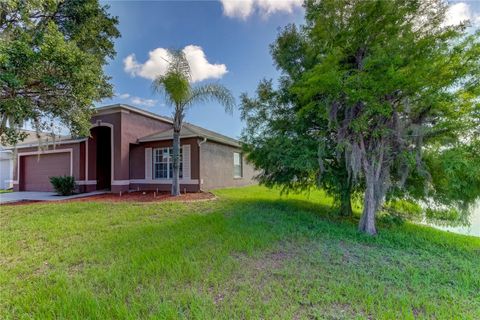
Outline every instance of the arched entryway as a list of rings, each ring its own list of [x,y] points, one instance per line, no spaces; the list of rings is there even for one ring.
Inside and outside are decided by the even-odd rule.
[[[112,139],[112,128],[108,126],[97,126],[91,129],[91,137],[95,142],[96,160],[95,158],[96,175],[95,179],[97,184],[96,189],[98,190],[111,189],[112,173],[112,156],[111,151],[112,147],[111,143]]]

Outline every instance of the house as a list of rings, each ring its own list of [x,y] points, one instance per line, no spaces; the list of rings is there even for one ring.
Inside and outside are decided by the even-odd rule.
[[[14,150],[12,146],[8,146],[0,145],[0,190],[11,189],[13,186],[14,158]],[[38,142],[39,140],[47,143],[56,140],[60,140],[65,137],[63,137],[60,135],[55,135],[39,132],[29,130],[21,129],[22,132],[26,134],[26,136],[23,141],[23,144],[29,144]]]
[[[13,151],[4,149],[4,147],[0,145],[0,190],[3,190],[12,188],[13,168]]]
[[[91,120],[90,138],[64,138],[59,141],[44,143],[40,149],[38,143],[24,143],[17,145],[16,167],[14,171],[13,189],[17,191],[53,191],[49,180],[51,176],[69,175],[75,177],[79,192],[109,189],[113,192],[123,192],[131,190],[152,190],[167,191],[171,190],[172,166],[171,157],[173,128],[171,119],[129,105],[118,104],[97,108]],[[254,184],[254,169],[245,159],[238,141],[212,131],[191,124],[185,123],[182,128],[181,137],[181,158],[180,185],[181,191],[194,192],[224,187],[244,186]]]

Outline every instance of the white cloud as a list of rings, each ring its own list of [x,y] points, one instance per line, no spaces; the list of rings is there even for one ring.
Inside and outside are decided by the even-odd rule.
[[[246,19],[255,12],[257,12],[264,17],[267,17],[272,14],[279,12],[292,13],[294,9],[302,7],[303,0],[220,0],[223,6],[223,14],[229,17],[233,17],[242,19]]]
[[[156,105],[158,101],[158,100],[142,98],[141,97],[133,96],[127,93],[123,93],[121,94],[117,94],[116,96],[123,100],[127,100],[131,103],[137,106],[148,107],[152,107]]]
[[[136,62],[134,54],[131,54],[128,56],[123,60],[124,64],[124,70],[134,76],[136,72],[140,69],[141,66]]]
[[[147,61],[143,63],[137,62],[135,55],[131,54],[124,59],[124,70],[132,76],[138,76],[152,80],[158,76],[166,72],[168,65],[169,55],[167,50],[163,48],[157,48],[149,52],[149,57]],[[205,54],[200,46],[188,45],[183,50],[191,68],[191,72],[192,82],[201,81],[207,79],[219,79],[228,72],[227,68],[225,64],[211,64],[207,59]]]
[[[254,0],[245,0],[241,1],[231,0],[220,0],[223,6],[223,14],[229,17],[237,17],[243,19],[245,19],[253,13],[253,4]]]
[[[207,59],[201,47],[192,45],[188,45],[183,50],[190,65],[191,70],[192,82],[201,81],[210,78],[219,79],[228,72],[225,64],[210,64]]]
[[[130,100],[132,104],[139,106],[149,107],[153,107],[157,102],[157,100],[151,99],[146,99],[138,97],[132,97]]]
[[[130,96],[130,94],[126,93],[122,93],[124,94],[120,94],[117,96],[121,99],[128,99]]]
[[[471,8],[470,5],[464,2],[459,2],[454,4],[450,5],[446,13],[446,18],[445,25],[449,26],[450,25],[457,25],[468,20],[473,24],[480,24],[480,16],[478,13],[474,13]]]

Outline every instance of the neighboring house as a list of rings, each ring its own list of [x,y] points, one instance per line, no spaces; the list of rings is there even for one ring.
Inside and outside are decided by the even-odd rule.
[[[12,146],[0,146],[0,189],[9,189],[13,187],[14,158],[14,151]],[[27,133],[27,135],[21,143],[24,144],[28,144],[33,143],[38,144],[39,140],[45,143],[48,143],[54,140],[60,140],[64,137],[58,136],[53,137],[51,133],[45,133],[41,132],[37,134],[37,131],[26,130],[22,129],[23,132]]]
[[[18,151],[13,186],[16,191],[52,191],[48,177],[66,175],[74,176],[80,192],[109,189],[113,192],[133,190],[152,190],[167,191],[171,190],[172,174],[171,151],[172,143],[172,120],[131,106],[120,104],[98,108],[91,120],[92,126],[89,138],[73,139],[63,139],[54,143],[48,143],[48,148],[39,149],[37,144],[21,144],[17,146]],[[196,192],[215,188],[241,186],[254,184],[254,168],[244,160],[238,140],[186,123],[182,126],[181,141],[181,172],[180,185],[182,192]]]
[[[13,154],[12,150],[4,150],[3,147],[0,147],[0,190],[8,189],[12,188],[13,184],[12,185],[13,173]]]

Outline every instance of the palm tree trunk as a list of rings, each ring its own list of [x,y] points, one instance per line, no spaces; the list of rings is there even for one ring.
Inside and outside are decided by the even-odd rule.
[[[179,177],[180,157],[179,152],[180,154],[180,131],[178,131],[174,130],[173,139],[173,153],[172,157],[173,163],[172,184],[171,194],[172,196],[176,196],[180,195]]]
[[[176,196],[180,195],[179,173],[180,165],[180,143],[181,123],[182,121],[180,112],[176,112],[175,114],[173,126],[174,133],[173,134],[173,152],[172,159],[173,163],[172,165],[173,169],[172,176],[172,184],[171,195]]]

